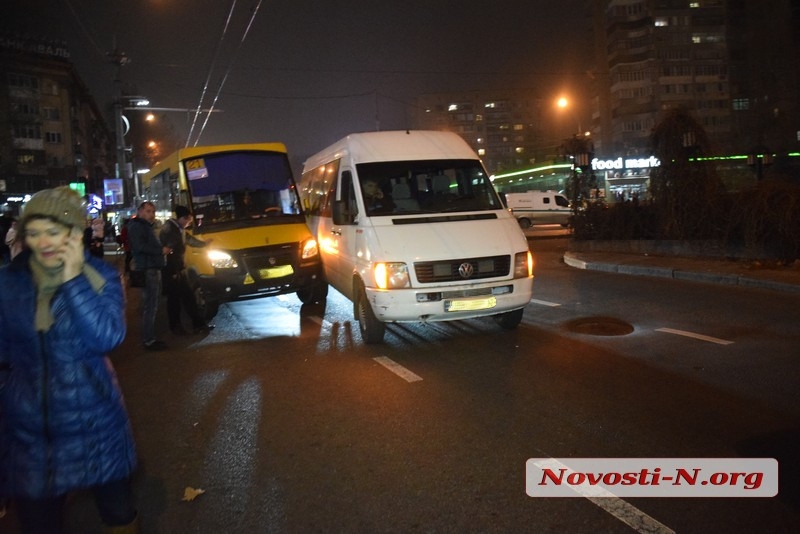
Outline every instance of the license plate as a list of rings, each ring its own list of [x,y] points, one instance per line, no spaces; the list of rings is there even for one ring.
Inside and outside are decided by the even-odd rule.
[[[451,300],[445,300],[444,303],[445,311],[449,312],[470,311],[488,309],[495,307],[497,303],[495,298],[497,297],[491,296],[489,297],[473,299]]]
[[[284,265],[275,267],[259,269],[258,274],[261,279],[268,279],[279,278],[287,276],[293,274],[293,269],[291,265]]]

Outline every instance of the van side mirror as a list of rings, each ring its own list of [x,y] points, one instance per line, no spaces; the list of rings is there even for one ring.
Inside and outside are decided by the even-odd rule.
[[[353,214],[350,211],[347,206],[347,202],[341,200],[333,201],[332,208],[332,215],[333,223],[339,225],[348,225],[353,224],[354,220]]]

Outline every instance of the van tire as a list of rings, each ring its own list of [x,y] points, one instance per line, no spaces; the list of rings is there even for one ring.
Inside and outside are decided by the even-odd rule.
[[[383,342],[385,331],[385,324],[377,319],[367,298],[365,290],[361,284],[357,291],[355,305],[356,318],[359,324],[359,329],[362,339],[365,344],[379,344]]]
[[[200,316],[204,318],[205,321],[209,321],[217,315],[219,308],[219,302],[209,299],[208,299],[205,292],[200,284],[195,284],[193,287],[193,296],[195,305]]]
[[[524,229],[530,228],[532,226],[532,222],[530,219],[526,218],[523,217],[518,219],[519,226]]]
[[[328,293],[328,285],[326,281],[321,283],[318,283],[308,288],[299,289],[296,293],[300,301],[304,304],[322,303],[326,300]]]
[[[503,328],[509,330],[515,329],[520,323],[523,317],[524,307],[519,309],[492,316],[496,323]]]

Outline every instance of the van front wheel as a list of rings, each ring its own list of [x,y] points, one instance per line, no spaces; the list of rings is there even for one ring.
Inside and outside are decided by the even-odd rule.
[[[532,222],[530,219],[526,218],[519,218],[518,221],[520,227],[524,229],[528,229],[532,226]]]
[[[382,343],[385,332],[385,324],[377,319],[367,298],[365,289],[361,286],[357,294],[356,307],[356,319],[358,320],[360,333],[363,341],[367,344],[377,344]]]
[[[505,329],[511,330],[516,328],[522,320],[524,308],[519,309],[493,316],[496,323],[500,326]]]

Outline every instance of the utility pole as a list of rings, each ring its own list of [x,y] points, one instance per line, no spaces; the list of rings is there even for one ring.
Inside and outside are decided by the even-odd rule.
[[[130,61],[126,54],[115,47],[113,51],[108,54],[111,63],[117,66],[115,80],[115,97],[114,108],[115,122],[117,163],[115,176],[123,181],[125,189],[124,197],[127,203],[129,200],[131,207],[135,202],[135,196],[138,196],[138,191],[135,191],[131,179],[131,173],[127,161],[125,139],[121,79],[121,68]]]

